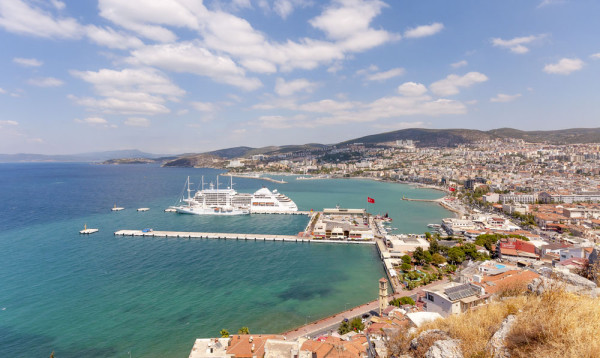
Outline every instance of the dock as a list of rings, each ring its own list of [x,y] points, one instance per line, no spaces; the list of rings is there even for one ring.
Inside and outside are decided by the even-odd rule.
[[[79,233],[82,234],[91,234],[95,233],[99,231],[99,229],[92,229],[94,228],[89,229],[85,228],[87,229],[80,230]]]
[[[258,234],[226,233],[192,232],[171,231],[125,230],[120,230],[113,233],[117,236],[158,237],[169,238],[204,239],[219,239],[234,240],[257,241],[277,241],[286,242],[309,243],[325,243],[348,244],[362,244],[375,245],[375,241],[341,240],[318,240],[292,235],[280,235]]]

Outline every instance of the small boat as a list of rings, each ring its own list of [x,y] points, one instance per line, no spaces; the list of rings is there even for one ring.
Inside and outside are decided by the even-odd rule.
[[[178,211],[174,208],[171,207],[166,209],[165,208],[164,212],[176,212]]]
[[[149,208],[138,208],[137,211],[140,212],[144,212],[149,211]]]
[[[439,228],[442,226],[438,224],[428,224],[427,226],[430,228]]]
[[[122,207],[118,207],[117,208],[116,203],[113,208],[112,207],[111,211],[120,211],[125,209]]]
[[[95,229],[91,228],[89,229],[87,228],[87,224],[84,224],[84,229],[79,231],[80,234],[91,234],[95,233],[99,231],[99,229]]]

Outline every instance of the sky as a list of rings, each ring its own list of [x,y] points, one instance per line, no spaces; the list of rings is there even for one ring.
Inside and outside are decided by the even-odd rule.
[[[200,152],[231,147],[316,143],[331,144],[366,135],[407,128],[464,128],[485,130],[504,127],[537,130],[600,126],[600,1],[592,0],[330,0],[68,0],[0,0],[0,153],[68,154],[133,148],[157,154]]]

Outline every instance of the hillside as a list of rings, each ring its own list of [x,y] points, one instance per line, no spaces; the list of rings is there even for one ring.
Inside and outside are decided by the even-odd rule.
[[[423,357],[425,352],[439,339],[456,339],[464,357],[502,357],[525,358],[531,357],[564,358],[597,357],[600,350],[600,341],[597,337],[597,333],[600,329],[600,299],[568,292],[556,286],[538,295],[524,292],[514,297],[504,297],[482,307],[460,315],[455,315],[426,324],[413,334],[393,336],[389,345],[390,353],[399,356],[414,358]],[[417,338],[420,346],[411,343],[412,338]],[[494,355],[506,353],[509,355]]]
[[[544,131],[522,131],[510,128],[501,128],[499,129],[491,130],[486,133],[503,138],[511,138],[522,139],[528,142],[540,143],[541,142],[547,142],[553,144],[566,144],[589,143],[600,143],[600,128],[576,128],[560,130]]]
[[[392,142],[399,140],[416,140],[419,147],[452,147],[461,144],[470,143],[475,141],[486,140],[497,138],[497,136],[479,130],[459,129],[436,129],[412,128],[388,132],[357,138],[340,143],[340,145],[355,143],[374,144]]]
[[[370,144],[377,144],[396,141],[397,140],[411,140],[418,141],[416,146],[423,147],[429,147],[433,146],[442,147],[450,147],[462,144],[485,140],[508,138],[520,139],[533,143],[566,144],[589,143],[600,143],[600,128],[576,128],[560,130],[544,131],[525,131],[509,128],[503,128],[485,131],[466,129],[435,129],[411,128],[366,136],[342,142],[341,144],[361,143]]]

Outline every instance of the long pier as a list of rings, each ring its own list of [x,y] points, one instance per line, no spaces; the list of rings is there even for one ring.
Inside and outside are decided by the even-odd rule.
[[[227,233],[190,232],[172,231],[159,231],[129,230],[120,230],[113,233],[117,236],[157,237],[174,238],[201,239],[220,239],[235,240],[258,241],[273,241],[292,242],[315,243],[358,244],[364,244],[375,245],[374,241],[335,240],[316,240],[293,235],[279,235],[257,234]]]

